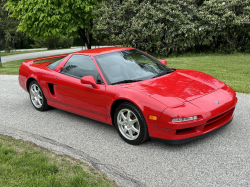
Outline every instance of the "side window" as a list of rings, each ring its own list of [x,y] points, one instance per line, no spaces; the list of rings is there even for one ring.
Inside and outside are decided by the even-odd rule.
[[[55,69],[66,57],[62,58],[61,59],[54,62],[48,65],[47,67],[52,70],[56,70]]]
[[[91,57],[83,55],[72,55],[72,57],[70,58],[62,69],[60,73],[68,75],[74,77],[79,78],[79,79],[85,76],[93,76],[98,84],[102,84],[103,82],[95,65]]]

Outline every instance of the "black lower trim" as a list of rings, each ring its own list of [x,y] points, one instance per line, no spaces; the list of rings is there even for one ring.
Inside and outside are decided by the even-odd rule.
[[[150,137],[151,140],[157,141],[169,144],[173,144],[173,145],[186,143],[197,139],[203,138],[209,135],[213,132],[218,130],[227,125],[233,120],[231,119],[230,121],[221,126],[216,129],[205,134],[199,135],[200,136],[191,137],[186,139],[172,140],[166,139],[162,139],[154,137]]]

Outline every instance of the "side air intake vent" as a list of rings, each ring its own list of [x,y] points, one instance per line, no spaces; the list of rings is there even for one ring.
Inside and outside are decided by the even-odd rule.
[[[49,89],[51,94],[54,95],[54,85],[52,83],[48,83]]]

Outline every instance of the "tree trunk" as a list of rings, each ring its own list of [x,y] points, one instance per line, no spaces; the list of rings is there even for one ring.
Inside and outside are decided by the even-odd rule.
[[[48,50],[50,50],[49,41],[50,40],[46,39],[47,47]]]
[[[80,36],[84,46],[87,45],[87,48],[90,49],[91,49],[92,35],[93,34],[87,34],[85,29],[79,29],[78,32]]]
[[[88,34],[87,47],[89,49],[91,49],[92,43],[92,34],[90,34],[92,33]]]
[[[92,43],[92,33],[91,32],[93,28],[93,19],[90,20],[91,28],[91,29],[89,33],[88,32],[87,30],[86,33],[88,33],[87,36],[88,34],[87,39],[88,39],[87,42],[88,40],[87,45],[88,49],[91,49]]]

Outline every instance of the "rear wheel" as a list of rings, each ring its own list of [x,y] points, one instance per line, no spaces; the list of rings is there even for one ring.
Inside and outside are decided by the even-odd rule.
[[[40,111],[44,111],[48,109],[50,107],[47,105],[47,101],[46,98],[45,98],[41,88],[37,81],[36,82],[35,80],[31,82],[29,86],[29,93],[31,102],[35,108],[36,109]]]
[[[130,144],[135,145],[141,144],[149,138],[147,126],[146,122],[141,112],[135,105],[131,103],[125,102],[118,106],[115,113],[115,118],[114,120],[116,128],[119,134],[123,140]]]

